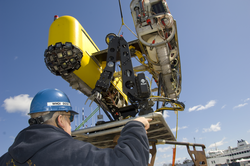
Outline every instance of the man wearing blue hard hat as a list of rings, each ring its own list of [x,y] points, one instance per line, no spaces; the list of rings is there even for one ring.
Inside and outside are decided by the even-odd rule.
[[[139,166],[144,166],[148,165],[149,155],[149,145],[146,133],[146,131],[149,127],[149,120],[142,117],[137,118],[127,123],[123,129],[117,144],[114,149],[107,148],[105,149],[100,149],[89,143],[73,139],[71,136],[71,124],[77,112],[73,111],[70,101],[65,93],[57,89],[46,89],[37,93],[32,101],[29,114],[31,117],[29,121],[30,126],[21,131],[17,136],[13,144],[9,149],[0,159],[0,165],[14,165],[19,166],[23,165],[36,166],[66,166],[70,165],[89,166],[124,166],[130,165]]]
[[[31,116],[30,120],[29,118],[29,123],[30,125],[35,124],[49,124],[57,127],[62,129],[66,132],[71,135],[71,126],[69,122],[72,122],[74,119],[74,115],[79,113],[72,110],[71,104],[66,94],[61,91],[57,89],[46,89],[37,93],[31,103],[29,116],[30,114]]]

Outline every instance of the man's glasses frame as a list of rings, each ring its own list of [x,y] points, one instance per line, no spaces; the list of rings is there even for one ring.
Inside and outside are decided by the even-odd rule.
[[[62,115],[69,116],[69,118],[70,122],[73,122],[75,114],[72,112],[70,112],[70,116],[69,114],[60,114]]]

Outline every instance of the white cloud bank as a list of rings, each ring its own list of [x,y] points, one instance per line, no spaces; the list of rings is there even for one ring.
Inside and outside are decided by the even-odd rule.
[[[164,152],[168,151],[172,149],[169,145],[168,147],[161,148],[161,147],[156,150],[159,152]]]
[[[240,104],[232,108],[234,109],[243,107],[249,104],[247,103],[243,103],[245,104]]]
[[[182,126],[184,127],[178,127],[178,130],[189,128],[186,126]],[[176,127],[174,128],[172,128],[171,131],[174,132],[176,131]]]
[[[243,104],[240,104],[232,108],[235,109],[240,108],[245,106],[249,104],[246,102],[250,101],[250,98],[246,98],[248,99],[245,99]]]
[[[2,108],[3,106],[7,112],[10,113],[20,112],[24,115],[27,115],[28,111],[29,113],[30,106],[32,99],[33,98],[28,96],[30,95],[26,94],[20,94],[20,95],[8,98],[4,100],[4,104],[2,104]]]
[[[216,103],[216,101],[214,100],[212,100],[208,102],[205,106],[201,105],[199,105],[189,108],[189,112],[194,111],[198,111],[207,109],[214,106]]]
[[[183,142],[188,142],[188,139],[187,138],[183,138],[182,141]]]
[[[208,132],[213,132],[211,131],[216,132],[221,130],[220,123],[219,121],[218,123],[214,125],[213,123],[210,127],[211,128],[203,128],[203,133]]]
[[[247,99],[243,101],[246,102],[250,100],[250,98],[247,98]]]
[[[170,154],[164,154],[159,157],[162,158],[164,159],[167,158],[172,157],[172,156],[171,152]]]
[[[226,143],[228,143],[223,141],[227,138],[224,137],[222,140],[208,146],[210,147],[207,148],[211,148],[221,146]]]
[[[164,111],[163,114],[163,115],[164,118],[171,117],[169,116],[167,111]]]

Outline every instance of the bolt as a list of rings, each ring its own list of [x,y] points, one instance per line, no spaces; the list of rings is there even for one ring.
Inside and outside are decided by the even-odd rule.
[[[108,64],[109,67],[113,67],[114,65],[115,64],[111,61],[109,61]]]

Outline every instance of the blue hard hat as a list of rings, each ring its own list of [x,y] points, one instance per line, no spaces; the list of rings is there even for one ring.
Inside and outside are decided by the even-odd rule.
[[[29,114],[42,112],[53,111],[61,111],[72,112],[76,114],[78,114],[78,113],[72,110],[72,107],[69,99],[65,93],[57,89],[44,89],[36,94],[32,101],[30,106],[30,110]]]

